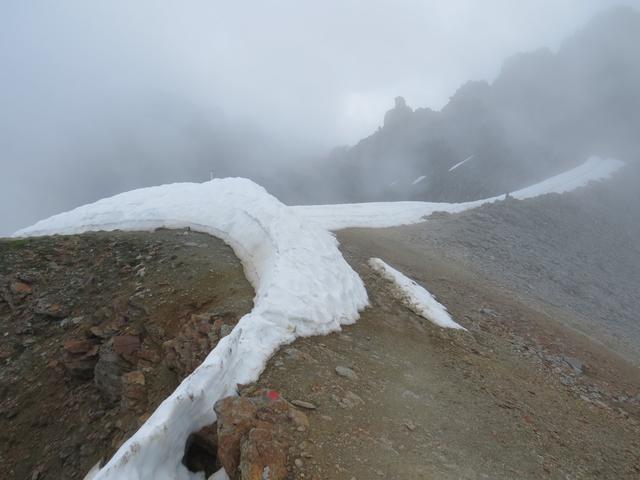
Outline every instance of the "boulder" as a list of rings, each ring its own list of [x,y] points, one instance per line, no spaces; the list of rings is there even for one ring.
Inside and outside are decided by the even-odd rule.
[[[240,459],[241,439],[253,427],[256,420],[257,407],[250,399],[242,397],[226,397],[216,403],[215,408],[218,418],[218,426],[217,430],[218,444],[218,460],[232,479],[238,470]]]
[[[218,459],[231,478],[245,480],[282,479],[287,477],[287,452],[294,436],[309,429],[309,422],[307,416],[281,397],[278,392],[253,386],[240,386],[241,392],[251,392],[252,397],[227,397],[216,403],[215,408],[218,418]]]
[[[65,352],[63,358],[63,364],[67,370],[73,377],[84,380],[88,380],[92,378],[94,374],[94,369],[98,359],[97,357],[99,346],[88,339],[70,339],[64,342],[63,347]]]
[[[287,462],[286,449],[286,445],[279,442],[278,437],[271,428],[252,428],[244,439],[242,443],[240,455],[240,464],[241,480],[282,480],[286,478],[288,474],[286,466]]]

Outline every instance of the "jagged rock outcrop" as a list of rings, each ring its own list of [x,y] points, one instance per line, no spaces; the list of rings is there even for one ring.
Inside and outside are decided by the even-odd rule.
[[[402,126],[406,122],[410,120],[413,111],[406,103],[404,97],[400,96],[394,98],[395,104],[394,108],[386,112],[384,119],[384,128],[397,128]]]

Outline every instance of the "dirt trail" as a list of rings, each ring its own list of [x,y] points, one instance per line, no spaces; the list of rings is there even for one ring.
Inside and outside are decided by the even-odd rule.
[[[270,362],[259,384],[281,391],[286,398],[304,400],[318,406],[309,413],[311,427],[308,441],[294,449],[299,456],[295,478],[316,479],[554,479],[633,479],[640,477],[639,370],[603,347],[557,321],[557,314],[570,315],[532,302],[525,303],[510,292],[423,245],[413,244],[401,229],[344,231],[338,235],[345,257],[364,279],[372,302],[356,325],[345,328],[341,334],[301,339],[277,354]],[[388,292],[388,285],[365,265],[370,256],[379,256],[428,288],[469,332],[443,330],[421,319],[395,301]],[[336,367],[348,367],[350,371],[336,372]]]

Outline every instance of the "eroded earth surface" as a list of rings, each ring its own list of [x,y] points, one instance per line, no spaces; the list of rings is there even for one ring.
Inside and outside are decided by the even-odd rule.
[[[215,345],[252,306],[253,290],[244,277],[242,266],[229,247],[211,236],[187,231],[158,230],[154,232],[111,232],[66,236],[0,240],[0,479],[45,479],[82,478],[99,459],[106,460],[134,432],[164,398],[198,365]]]

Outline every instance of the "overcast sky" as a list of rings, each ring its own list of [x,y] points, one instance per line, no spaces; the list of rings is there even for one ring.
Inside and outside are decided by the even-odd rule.
[[[375,130],[397,95],[403,95],[410,106],[440,109],[460,85],[470,79],[494,79],[506,55],[546,46],[556,49],[562,39],[583,25],[594,13],[612,5],[631,2],[608,0],[396,0],[250,1],[69,0],[1,0],[0,13],[0,234],[6,234],[43,214],[89,199],[87,191],[65,197],[65,192],[89,175],[97,162],[118,161],[92,155],[92,162],[69,161],[90,146],[110,144],[109,130],[145,137],[147,144],[160,137],[169,138],[181,127],[166,111],[191,109],[203,118],[251,126],[265,137],[316,153],[333,145],[353,143]],[[136,184],[115,182],[104,188],[105,193]],[[174,145],[157,143],[163,155]],[[55,177],[56,168],[64,170],[66,180]],[[146,144],[147,155],[155,150]]]

